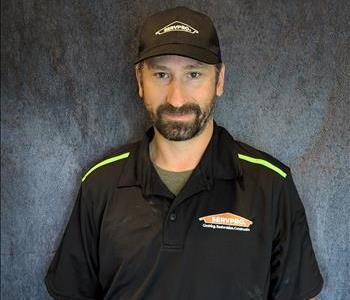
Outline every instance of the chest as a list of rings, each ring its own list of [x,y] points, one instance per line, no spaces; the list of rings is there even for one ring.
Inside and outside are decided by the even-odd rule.
[[[268,271],[269,260],[272,242],[271,201],[270,196],[256,185],[248,183],[243,191],[236,182],[228,181],[216,182],[211,190],[203,190],[176,204],[176,199],[171,201],[156,195],[145,198],[139,189],[134,187],[122,189],[116,192],[108,202],[105,208],[100,230],[100,264],[105,281],[117,274],[124,280],[131,282],[137,282],[152,271],[158,272],[177,274],[177,281],[187,277],[194,268],[202,278],[199,284],[207,283],[214,284],[213,274],[218,275],[214,278],[244,279],[252,283],[257,277],[257,273],[261,274],[261,281],[263,281]],[[189,284],[188,279],[182,286]],[[219,286],[225,282],[220,281]],[[193,282],[192,287],[197,283]]]

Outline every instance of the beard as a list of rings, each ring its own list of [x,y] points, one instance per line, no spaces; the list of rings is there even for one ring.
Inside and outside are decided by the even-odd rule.
[[[180,107],[175,107],[168,103],[162,104],[157,108],[155,114],[151,109],[146,107],[152,122],[155,127],[163,137],[169,140],[174,141],[183,141],[191,139],[201,133],[210,119],[213,113],[216,98],[215,99],[215,95],[207,106],[202,109],[198,104],[194,103],[187,103]],[[164,114],[168,114],[174,116],[182,116],[192,114],[195,118],[190,121],[171,120],[164,118]]]

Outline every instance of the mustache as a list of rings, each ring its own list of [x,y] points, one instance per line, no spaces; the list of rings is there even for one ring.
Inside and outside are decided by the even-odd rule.
[[[164,113],[179,115],[179,116],[191,113],[193,113],[197,115],[199,115],[201,114],[201,110],[198,104],[190,103],[182,105],[184,106],[179,107],[175,107],[168,103],[164,103],[166,104],[161,104],[157,109],[157,115],[158,117],[162,115]]]

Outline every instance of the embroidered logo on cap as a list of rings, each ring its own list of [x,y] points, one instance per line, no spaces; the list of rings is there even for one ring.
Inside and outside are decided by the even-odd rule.
[[[201,225],[204,227],[215,229],[237,230],[242,231],[250,231],[250,227],[253,223],[253,222],[249,220],[238,215],[237,215],[230,213],[223,213],[219,214],[205,216],[198,219],[205,222]]]
[[[155,31],[155,35],[161,35],[169,32],[178,31],[186,32],[192,34],[198,34],[199,32],[198,30],[187,24],[179,21],[175,21],[171,23],[160,29],[156,32]]]

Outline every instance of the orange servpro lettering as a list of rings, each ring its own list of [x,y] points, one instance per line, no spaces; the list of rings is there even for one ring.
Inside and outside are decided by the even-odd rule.
[[[246,228],[250,227],[253,223],[253,222],[249,220],[238,215],[233,214],[226,212],[228,213],[224,213],[206,216],[199,218],[200,221],[203,221],[208,224],[213,224],[222,225],[233,226],[246,227]]]

